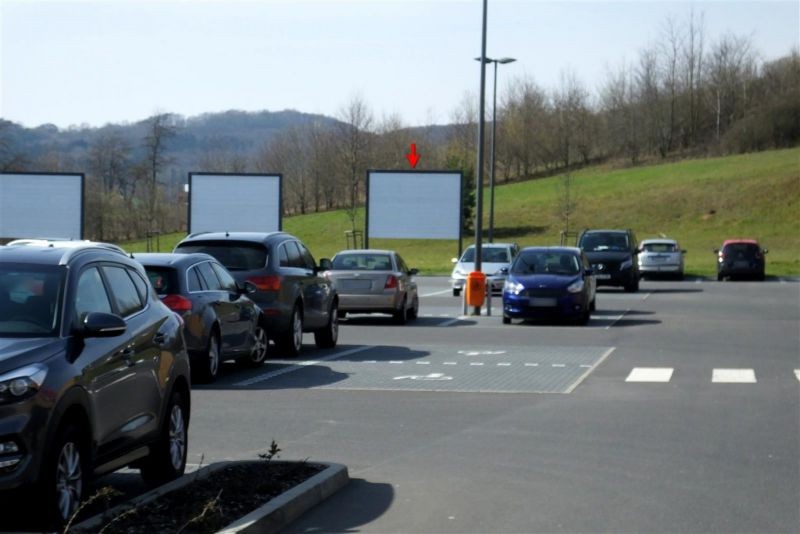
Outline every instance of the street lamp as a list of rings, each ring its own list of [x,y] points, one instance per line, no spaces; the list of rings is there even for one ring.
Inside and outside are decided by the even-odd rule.
[[[488,238],[490,243],[493,243],[494,211],[495,164],[496,127],[496,107],[497,85],[497,65],[515,62],[515,58],[506,57],[498,59],[486,58],[485,63],[494,63],[494,80],[493,103],[493,113],[492,118],[493,126],[492,135],[490,171],[490,203],[489,226]],[[476,61],[480,61],[482,58],[475,58]]]

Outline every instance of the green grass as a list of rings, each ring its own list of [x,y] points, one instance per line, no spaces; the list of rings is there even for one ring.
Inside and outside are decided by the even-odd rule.
[[[715,272],[715,255],[711,252],[727,238],[754,237],[770,250],[767,258],[767,274],[772,275],[797,275],[800,270],[800,148],[623,169],[614,169],[602,166],[585,169],[574,174],[577,205],[571,224],[571,228],[632,228],[640,240],[662,234],[677,239],[687,251],[686,271],[709,276]],[[495,241],[516,241],[520,246],[557,244],[562,226],[557,215],[556,203],[559,175],[551,178],[497,186],[495,205]],[[351,225],[344,210],[285,218],[284,229],[300,237],[318,258],[331,256],[346,247],[345,232]],[[411,266],[419,268],[424,274],[445,274],[451,271],[450,259],[456,255],[458,244],[454,241],[372,239],[370,247],[397,249]],[[161,250],[170,250],[183,235],[174,234],[161,237]],[[122,243],[127,250],[144,251],[145,241]],[[362,211],[357,219],[359,228],[364,228]],[[488,210],[488,194],[484,194],[486,214]],[[465,246],[473,241],[469,235],[464,242]]]

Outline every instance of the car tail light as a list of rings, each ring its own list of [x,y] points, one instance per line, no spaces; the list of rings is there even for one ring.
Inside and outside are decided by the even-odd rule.
[[[258,276],[250,278],[249,281],[255,285],[258,290],[265,291],[279,291],[281,286],[281,277],[274,275],[270,275],[268,276]]]
[[[162,301],[170,310],[180,313],[184,312],[191,311],[192,307],[192,302],[187,298],[181,295],[174,294],[168,295],[163,298]]]
[[[393,275],[389,275],[386,280],[385,284],[384,289],[396,289],[398,286],[398,282],[397,278]]]

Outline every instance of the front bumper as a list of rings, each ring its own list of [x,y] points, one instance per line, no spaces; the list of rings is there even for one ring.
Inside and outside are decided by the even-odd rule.
[[[595,279],[598,286],[616,286],[618,287],[630,285],[636,282],[638,278],[638,273],[631,267],[629,267],[624,269],[611,271],[605,270],[595,270]]]
[[[8,490],[33,486],[37,482],[41,464],[46,422],[46,416],[36,404],[36,400],[32,398],[16,404],[0,406],[0,444],[12,441],[18,446],[20,452],[0,454],[0,465],[7,463],[14,463],[5,467],[0,467],[0,490]]]
[[[562,294],[554,298],[556,302],[556,306],[544,306],[532,305],[531,297],[520,295],[514,295],[507,292],[503,294],[503,312],[504,316],[512,318],[527,319],[548,318],[555,317],[578,317],[585,313],[588,305],[585,301],[586,297],[583,293],[570,294],[568,293]]]

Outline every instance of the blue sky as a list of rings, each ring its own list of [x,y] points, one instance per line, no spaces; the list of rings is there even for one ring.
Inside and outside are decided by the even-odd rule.
[[[397,112],[407,124],[447,123],[466,91],[478,92],[479,64],[472,59],[480,54],[481,1],[465,1],[226,1],[75,1],[0,0],[0,117],[30,126],[51,123],[61,126],[140,120],[159,110],[190,115],[232,109],[254,111],[290,109],[333,115],[353,94],[360,93],[378,116]],[[800,1],[600,2],[489,0],[488,56],[514,56],[518,62],[500,68],[500,93],[509,77],[528,76],[548,88],[555,85],[564,69],[570,69],[592,89],[602,83],[607,68],[635,59],[638,51],[656,39],[668,16],[683,22],[693,10],[704,17],[708,43],[726,32],[748,35],[766,60],[786,54],[800,41]]]

